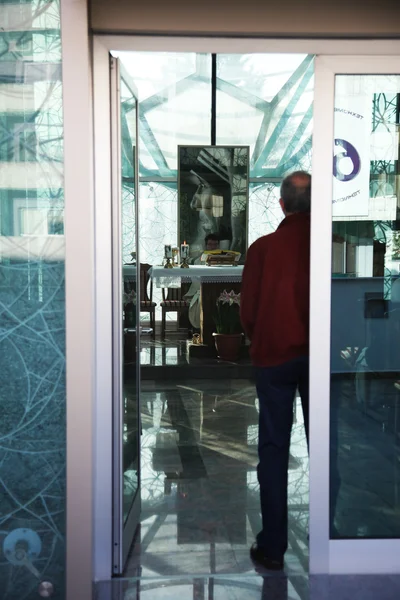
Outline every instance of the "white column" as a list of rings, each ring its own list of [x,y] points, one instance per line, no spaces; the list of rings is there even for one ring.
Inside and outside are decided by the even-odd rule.
[[[93,151],[91,74],[86,0],[61,0],[63,96],[64,116],[65,229],[66,249],[66,353],[67,375],[67,508],[66,541],[67,545],[66,572],[67,600],[88,600],[92,598],[93,528],[93,442],[95,343],[94,264],[93,224],[94,220],[93,179]]]

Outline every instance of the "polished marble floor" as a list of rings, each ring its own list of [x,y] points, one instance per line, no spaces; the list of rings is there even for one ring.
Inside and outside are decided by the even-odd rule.
[[[260,576],[236,576],[188,577],[157,579],[143,579],[117,580],[97,584],[95,600],[296,600],[301,597],[310,600],[398,600],[400,593],[400,576],[313,576],[289,575],[285,576],[277,575],[258,577]]]
[[[189,356],[187,344],[191,341],[177,336],[173,336],[163,340],[157,339],[153,340],[149,339],[142,343],[141,354],[141,364],[142,368],[155,367],[167,367],[173,371],[175,367],[187,367],[191,366],[198,367],[205,367],[233,365],[234,364],[242,366],[250,366],[251,362],[249,358],[241,358],[235,363],[231,363],[227,361],[223,361],[215,356],[213,356],[214,350],[210,355],[198,357]],[[188,378],[193,379],[190,374]]]
[[[150,380],[142,382],[142,514],[140,527],[123,578],[96,584],[97,600],[175,599],[180,600],[334,600],[397,600],[400,596],[400,577],[396,576],[308,576],[308,457],[300,402],[296,400],[289,469],[289,543],[284,573],[272,574],[255,569],[249,557],[249,548],[261,526],[258,484],[256,474],[257,454],[258,406],[254,384],[250,379],[183,379],[177,380]],[[342,537],[349,531],[349,514],[354,531],[359,531],[366,513],[359,501],[362,495],[354,495],[354,484],[360,476],[356,469],[366,458],[374,473],[379,466],[382,503],[387,501],[388,489],[393,490],[393,455],[381,457],[394,449],[380,423],[371,422],[366,414],[348,403],[354,395],[345,382],[340,388],[339,433],[340,440],[339,463],[342,480],[335,522]],[[375,527],[370,510],[366,522]],[[381,485],[386,476],[387,485]]]
[[[261,526],[258,485],[256,473],[257,457],[258,403],[253,382],[245,380],[194,380],[186,382],[143,382],[142,405],[142,516],[139,537],[132,551],[125,573],[126,577],[182,576],[224,574],[254,574],[254,568],[249,558],[248,550]],[[286,558],[288,574],[305,575],[308,564],[307,534],[308,520],[308,460],[301,409],[296,405],[289,474],[289,550]]]

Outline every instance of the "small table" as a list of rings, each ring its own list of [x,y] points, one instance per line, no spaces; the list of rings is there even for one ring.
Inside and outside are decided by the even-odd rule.
[[[200,284],[200,308],[201,314],[200,321],[202,342],[206,345],[213,345],[213,339],[212,334],[215,329],[213,315],[217,299],[221,292],[228,287],[227,291],[233,289],[236,293],[240,293],[243,270],[243,265],[231,266],[220,266],[192,265],[188,268],[182,269],[178,267],[167,269],[161,266],[154,266],[149,270],[149,274],[156,286],[160,288],[164,287],[177,288],[181,287],[182,282],[193,282],[198,281]]]

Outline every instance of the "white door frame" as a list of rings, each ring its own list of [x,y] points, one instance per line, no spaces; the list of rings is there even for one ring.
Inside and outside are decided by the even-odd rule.
[[[312,207],[311,245],[310,380],[310,573],[399,573],[400,539],[371,539],[329,540],[329,475],[330,371],[331,299],[332,203],[333,196],[332,175],[332,162],[334,142],[334,105],[335,75],[340,74],[400,74],[400,56],[317,56],[315,64],[314,126],[313,135],[312,196],[314,200]]]
[[[76,13],[77,2],[66,0],[63,4],[63,75],[64,97],[66,221],[67,403],[67,455],[68,465],[67,488],[67,532],[68,600],[76,598],[77,582],[86,590],[88,581],[110,579],[112,570],[111,503],[112,477],[111,452],[112,445],[111,414],[112,379],[111,292],[111,162],[109,73],[108,64],[110,51],[136,50],[235,53],[307,53],[321,55],[400,55],[400,42],[388,40],[353,41],[347,40],[267,40],[257,39],[124,36],[94,36],[92,51],[92,72],[88,71],[85,20],[77,31],[81,16]],[[322,484],[327,476],[326,435],[323,446],[311,456],[310,502],[311,506],[310,539],[310,569],[313,573],[335,571],[345,566],[338,556],[345,544],[350,566],[350,548],[367,558],[372,541],[329,542],[327,523],[328,498]],[[313,179],[313,197],[327,197],[326,181],[331,181],[331,147],[326,140],[332,138],[333,100],[333,70],[317,60],[317,75],[314,104],[314,119],[326,125],[314,133],[314,148]],[[311,322],[311,416],[312,448],[322,436],[321,421],[326,431],[328,399],[321,405],[321,388],[327,393],[329,370],[329,314],[314,313]],[[312,307],[321,298],[328,301],[330,288],[330,206],[314,203],[312,245],[319,245],[318,255],[312,258]],[[94,559],[82,561],[82,529],[93,533],[86,547]],[[380,541],[379,555],[399,549],[395,542]],[[383,560],[374,562],[374,572],[390,568]],[[79,146],[87,149],[84,162],[76,153]],[[92,100],[90,86],[90,74],[94,80]],[[93,185],[92,151],[94,151],[94,192]],[[326,337],[322,351],[321,344],[322,331]],[[87,600],[83,591],[79,598]],[[90,128],[94,116],[94,131]]]

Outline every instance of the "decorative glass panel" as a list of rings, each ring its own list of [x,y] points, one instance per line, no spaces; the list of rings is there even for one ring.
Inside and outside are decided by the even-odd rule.
[[[59,2],[0,2],[0,345],[0,545],[3,551],[0,566],[0,594],[3,600],[19,600],[39,598],[39,587],[44,581],[47,590],[54,589],[54,598],[64,598],[65,472],[65,327],[64,248],[63,145],[60,14]]]

